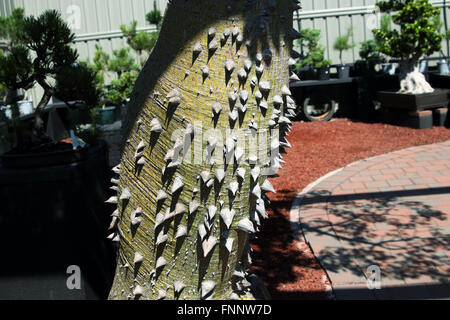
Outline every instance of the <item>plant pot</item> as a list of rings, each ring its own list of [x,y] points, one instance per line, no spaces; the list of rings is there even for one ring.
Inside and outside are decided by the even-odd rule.
[[[428,71],[428,61],[426,60],[422,60],[420,63],[419,67],[419,71],[424,74],[426,74]]]
[[[336,69],[338,69],[338,78],[341,79],[347,79],[349,78],[350,70],[350,66],[348,65],[342,65],[344,66],[340,66]]]
[[[1,106],[0,109],[3,113],[4,112],[5,117],[10,120],[12,119],[12,113],[11,106],[9,105],[5,106]]]
[[[300,79],[305,80],[317,80],[318,78],[317,74],[317,70],[310,66],[304,67],[299,68],[298,73],[297,73]]]
[[[318,79],[319,80],[329,80],[330,78],[330,69],[327,65],[327,67],[321,67],[317,69]]]
[[[115,122],[116,114],[116,106],[107,106],[109,107],[101,108],[100,107],[99,120],[100,124],[104,125],[107,124],[111,124]]]
[[[19,109],[21,117],[22,116],[24,116],[35,113],[34,112],[33,103],[33,101],[19,101],[18,104]]]
[[[383,72],[390,75],[395,75],[397,68],[397,64],[393,63],[383,64]]]
[[[446,60],[442,60],[438,62],[438,68],[439,74],[443,75],[447,75],[450,74],[449,65],[447,61]]]
[[[2,247],[2,253],[10,259],[8,263],[1,263],[0,268],[0,299],[106,299],[114,273],[115,258],[112,246],[106,239],[105,231],[108,227],[111,208],[104,205],[104,200],[109,196],[108,183],[110,177],[106,148],[102,146],[93,146],[87,149],[87,156],[85,160],[64,165],[13,169],[0,167],[0,199],[2,199],[2,208],[0,212],[0,242],[9,244]],[[67,268],[73,265],[80,266],[82,279],[81,290],[69,290],[65,283],[68,278]]]
[[[442,89],[436,89],[433,93],[415,94],[407,94],[389,91],[381,91],[377,92],[377,99],[381,104],[383,108],[392,109],[402,109],[406,111],[420,111],[442,107],[447,107],[449,100],[449,94],[450,90]]]
[[[352,77],[360,77],[365,76],[372,75],[376,74],[375,68],[375,64],[367,61],[358,61],[354,63],[353,67],[350,68],[350,74],[348,74]]]
[[[86,160],[88,155],[88,148],[80,148],[82,149],[72,150],[73,149],[68,150],[51,152],[41,152],[21,154],[5,154],[0,157],[1,161],[3,167],[12,169],[25,168],[48,167],[53,166],[64,165],[82,161]]]

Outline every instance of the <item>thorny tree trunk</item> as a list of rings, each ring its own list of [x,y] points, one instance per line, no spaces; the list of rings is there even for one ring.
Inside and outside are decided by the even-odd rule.
[[[400,81],[400,92],[403,93],[415,94],[430,93],[435,91],[431,86],[426,80],[425,76],[419,70],[419,59],[412,59],[404,61],[400,65],[399,77]]]
[[[109,299],[249,299],[249,284],[255,280],[245,272],[251,262],[248,240],[258,229],[261,219],[268,217],[265,211],[265,193],[274,191],[266,176],[280,168],[281,156],[277,151],[290,146],[285,138],[295,107],[288,88],[289,79],[298,80],[295,74],[289,74],[289,68],[293,67],[292,42],[299,34],[292,29],[292,12],[298,8],[298,1],[247,0],[243,1],[231,0],[210,1],[198,0],[176,0],[169,2],[158,42],[137,81],[128,109],[125,131],[124,147],[121,164],[114,169],[119,177],[112,181],[118,194],[106,202],[119,206],[112,216],[110,239],[118,243],[119,253],[115,278]]]

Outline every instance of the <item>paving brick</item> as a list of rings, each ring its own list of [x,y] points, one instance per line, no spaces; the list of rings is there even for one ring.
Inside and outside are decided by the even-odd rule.
[[[369,182],[374,181],[373,177],[367,174],[363,174],[365,175],[359,175],[351,177],[350,180],[352,182]]]
[[[370,190],[378,189],[379,188],[388,187],[390,186],[388,182],[386,181],[377,181],[373,182],[367,182],[363,184]]]
[[[409,179],[396,179],[394,180],[389,180],[388,182],[391,186],[395,187],[400,186],[407,186],[415,184]]]
[[[449,286],[437,286],[432,284],[448,284],[450,280],[450,196],[441,188],[450,187],[450,141],[444,143],[407,149],[367,160],[345,168],[336,175],[324,180],[317,188],[334,190],[314,190],[305,198],[306,202],[302,205],[300,217],[305,237],[310,244],[319,261],[326,270],[331,280],[337,299],[424,299],[450,297]],[[366,284],[367,266],[374,264],[380,266],[382,274],[382,290],[369,291]]]

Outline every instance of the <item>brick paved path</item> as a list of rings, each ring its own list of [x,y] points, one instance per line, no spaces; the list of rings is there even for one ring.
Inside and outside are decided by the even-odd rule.
[[[358,162],[329,175],[314,185],[307,188],[297,199],[291,211],[291,218],[295,224],[299,221],[303,232],[313,251],[326,271],[332,284],[336,299],[412,299],[450,298],[450,141],[442,143],[412,148],[387,154]],[[381,290],[367,290],[367,280],[371,275],[368,266],[377,265],[381,271]]]

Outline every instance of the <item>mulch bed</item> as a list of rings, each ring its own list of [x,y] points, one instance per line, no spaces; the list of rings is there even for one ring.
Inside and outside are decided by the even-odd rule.
[[[418,130],[376,123],[372,124],[351,121],[347,119],[339,119],[328,122],[312,123],[295,123],[288,139],[293,147],[284,157],[286,163],[280,171],[278,178],[270,179],[278,193],[269,195],[271,202],[268,211],[270,218],[264,221],[257,238],[252,241],[253,255],[253,265],[251,271],[262,278],[274,300],[303,299],[327,299],[326,285],[330,286],[325,273],[303,239],[299,242],[295,241],[290,230],[289,215],[291,206],[294,199],[306,186],[326,174],[359,160],[410,147],[445,141],[450,139],[450,130],[442,127],[436,127],[432,129]]]

